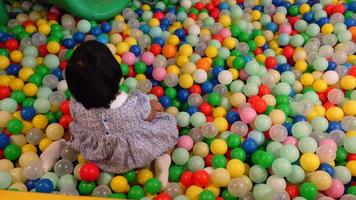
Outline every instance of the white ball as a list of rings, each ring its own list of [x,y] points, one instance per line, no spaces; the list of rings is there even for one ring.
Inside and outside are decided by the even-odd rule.
[[[207,79],[207,74],[205,70],[201,69],[198,69],[194,71],[193,74],[193,78],[195,82],[199,84],[204,83]]]
[[[183,8],[187,9],[191,8],[192,4],[191,0],[182,0],[180,3],[180,4]]]
[[[339,79],[339,76],[337,72],[335,71],[329,70],[331,71],[328,71],[324,73],[322,78],[325,80],[328,85],[333,85],[337,83],[338,83]]]
[[[218,75],[218,79],[220,83],[227,85],[231,83],[233,78],[231,72],[227,70],[225,70],[221,71]]]
[[[200,33],[200,27],[197,25],[195,24],[190,26],[189,25],[188,32],[190,35],[199,35]]]
[[[68,88],[66,80],[62,80],[58,83],[57,88],[57,90],[63,92],[65,92]]]
[[[266,184],[270,186],[272,189],[276,191],[285,190],[286,186],[286,180],[285,182],[284,178],[276,176],[277,175],[273,175],[271,176],[267,179]]]

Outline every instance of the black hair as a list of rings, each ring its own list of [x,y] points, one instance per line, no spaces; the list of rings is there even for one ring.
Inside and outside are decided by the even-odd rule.
[[[79,102],[87,109],[105,107],[109,107],[111,101],[115,99],[117,93],[120,80],[122,77],[122,73],[119,64],[107,46],[96,41],[92,40],[83,43],[78,47],[75,50],[68,63],[68,65],[65,71],[65,77],[70,91],[75,99]]]

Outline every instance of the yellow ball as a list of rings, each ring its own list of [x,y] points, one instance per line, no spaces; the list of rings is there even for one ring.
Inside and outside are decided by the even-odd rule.
[[[179,49],[179,54],[185,56],[191,56],[193,53],[193,49],[190,45],[186,44],[184,44],[180,46]]]
[[[24,153],[25,152],[31,152],[36,153],[37,151],[36,145],[35,147],[33,144],[26,144],[21,147],[21,151]]]
[[[239,76],[239,71],[238,70],[234,68],[231,68],[227,70],[232,74],[233,80],[236,80]]]
[[[32,120],[32,123],[35,128],[43,129],[47,126],[48,122],[48,120],[46,116],[41,114],[36,115]]]
[[[232,95],[230,99],[232,105],[237,108],[241,106],[242,104],[246,103],[246,96],[240,92],[237,92],[233,94]]]
[[[256,10],[253,10],[251,13],[252,20],[255,21],[260,19],[261,15],[262,15],[260,11]]]
[[[204,190],[201,187],[194,185],[190,186],[186,191],[186,196],[187,196],[189,200],[198,200],[199,198],[199,194]]]
[[[172,74],[170,73],[178,75],[180,70],[179,69],[176,65],[171,65],[167,67],[167,74]]]
[[[36,32],[37,30],[36,26],[32,25],[29,25],[25,27],[25,30],[26,32],[31,34]]]
[[[237,40],[235,38],[231,37],[226,37],[228,38],[225,38],[223,42],[223,46],[231,50],[231,49],[235,48],[237,44]]]
[[[222,117],[218,117],[220,118],[215,118],[213,121],[213,122],[218,129],[218,131],[219,133],[224,131],[227,130],[228,126],[228,123],[226,119]]]
[[[286,118],[285,114],[282,110],[276,109],[274,110],[272,110],[269,115],[270,119],[271,117],[272,124],[283,124],[285,122]]]
[[[17,183],[13,183],[8,189],[9,190],[15,190],[21,192],[26,192],[28,191],[26,186],[25,184],[20,182],[15,182]]]
[[[317,155],[316,155],[312,153],[305,153],[301,156],[300,161],[300,166],[307,172],[312,172],[318,169],[319,165],[320,165],[320,161]]]
[[[300,79],[300,82],[305,86],[311,86],[313,84],[314,80],[314,79],[313,75],[309,73],[306,73],[302,75]]]
[[[23,168],[19,167],[13,169],[9,172],[12,178],[12,182],[15,183],[23,183],[28,179],[24,176],[23,172]]]
[[[23,153],[22,153],[19,159],[19,164],[21,167],[25,167],[26,166],[33,161],[35,161],[39,160],[39,158],[37,154],[33,152],[25,152]]]
[[[340,84],[341,82],[341,87],[344,89],[349,90],[353,90],[356,86],[356,78],[350,75],[347,75],[342,78]]]
[[[33,68],[27,67],[23,67],[25,68],[20,69],[18,76],[24,81],[28,81],[29,77],[35,73]]]
[[[321,29],[321,32],[325,34],[331,34],[332,33],[334,28],[332,24],[328,23],[326,24],[324,24]]]
[[[51,28],[48,24],[44,23],[40,25],[39,24],[38,31],[39,32],[47,36],[51,31]]]
[[[41,140],[39,144],[39,149],[42,151],[40,152],[44,152],[44,151],[53,141],[46,137],[42,139]]]
[[[146,78],[147,77],[143,74],[138,74],[134,77],[139,81],[140,80],[145,80]]]
[[[266,56],[262,54],[258,54],[257,56],[256,54],[256,60],[261,63],[264,63],[266,59]]]
[[[82,154],[79,154],[77,159],[80,164],[82,164],[86,163],[86,161]]]
[[[347,131],[346,136],[347,137],[356,137],[356,131],[350,130],[352,131]]]
[[[326,110],[323,106],[319,105],[315,105],[313,109],[319,116],[325,116]]]
[[[187,89],[191,87],[194,83],[193,77],[189,74],[182,74],[179,78],[178,82],[181,87],[185,89]]]
[[[178,36],[174,35],[172,35],[168,38],[167,43],[170,44],[177,46],[175,45],[179,44],[180,40]]]
[[[22,60],[23,56],[22,52],[18,50],[15,50],[10,53],[10,57],[11,61],[18,63]]]
[[[27,83],[26,86],[25,84],[23,88],[22,88],[25,95],[31,97],[36,95],[38,89],[36,85],[32,83]]]
[[[226,28],[227,27],[229,27],[231,23],[231,19],[230,16],[226,15],[222,15],[221,17],[220,15],[219,22],[222,26]]]
[[[56,54],[58,51],[59,53],[60,48],[60,44],[59,43],[54,41],[51,41],[47,43],[47,49],[49,53]]]
[[[227,152],[228,148],[226,143],[225,140],[221,139],[214,139],[211,144],[210,147],[211,152],[215,155],[223,155]]]
[[[145,183],[148,179],[153,178],[153,174],[151,170],[147,169],[142,169],[138,172],[137,177],[137,179],[139,184],[144,185]]]
[[[206,48],[205,53],[207,57],[212,58],[216,57],[218,52],[217,48],[214,46],[210,46]]]
[[[341,108],[334,106],[330,108],[326,111],[326,116],[329,121],[341,121],[343,119],[344,115],[343,110]]]
[[[315,184],[318,189],[319,190],[323,191],[326,190],[330,187],[332,183],[332,179],[330,175],[327,172],[323,171],[319,170],[321,171],[317,171],[311,174],[310,181],[314,184]]]
[[[307,3],[303,4],[299,7],[299,12],[302,14],[304,14],[310,11],[310,7],[309,4],[305,4]]]
[[[232,178],[234,178],[239,177],[243,175],[245,171],[245,166],[243,162],[237,159],[234,159],[230,160],[227,164],[226,168]]]
[[[10,63],[10,61],[8,57],[1,55],[0,56],[0,69],[3,70],[7,68]]]
[[[130,47],[129,46],[127,43],[123,42],[118,42],[120,43],[117,43],[116,47],[116,51],[118,52],[115,52],[119,55],[121,55],[126,52],[128,52]]]
[[[9,85],[11,89],[11,90],[15,91],[16,90],[22,90],[23,86],[24,86],[24,82],[23,80],[18,78],[15,78],[11,80]]]
[[[178,66],[182,67],[187,63],[189,62],[189,58],[186,56],[181,55],[177,57],[176,62]]]
[[[159,20],[155,18],[151,18],[150,20],[149,18],[148,24],[152,27],[158,27],[160,25],[160,21]]]
[[[132,45],[136,45],[137,43],[136,39],[131,37],[127,37],[124,41],[125,42],[131,47]]]
[[[350,115],[354,115],[355,117],[356,113],[356,101],[354,100],[350,100],[346,101],[343,105],[343,110],[345,114]]]
[[[256,36],[255,40],[257,47],[262,47],[265,43],[266,41],[264,37],[265,36],[259,35],[257,36]]]
[[[212,192],[213,192],[215,197],[218,197],[220,193],[220,188],[214,185],[210,185],[204,189],[211,191]]]
[[[63,137],[64,133],[64,129],[60,124],[56,123],[53,123],[48,126],[47,125],[46,132],[47,137],[51,139],[52,140],[57,140]]]
[[[352,175],[352,176],[356,176],[356,160],[350,160],[352,161],[348,161],[346,164],[347,169],[348,168]]]
[[[129,186],[127,181],[125,177],[123,176],[117,176],[115,177],[111,180],[111,181],[110,185],[113,191],[114,191],[118,193],[126,192],[128,187]]]
[[[215,118],[224,117],[226,116],[226,112],[225,108],[221,107],[218,107],[214,109],[213,112],[213,117]]]
[[[214,170],[211,175],[212,183],[216,186],[220,187],[224,187],[227,186],[231,178],[230,174],[229,173],[226,169],[222,168],[218,168]]]
[[[319,79],[317,80],[313,83],[313,87],[315,91],[320,93],[325,91],[326,90],[328,86],[326,82],[327,81],[321,80],[323,79]]]

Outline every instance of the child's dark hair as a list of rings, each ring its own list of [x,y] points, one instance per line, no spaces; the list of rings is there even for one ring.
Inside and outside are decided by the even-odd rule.
[[[83,106],[87,109],[93,108],[108,107],[112,100],[114,100],[118,91],[118,87],[122,74],[119,64],[107,46],[96,41],[87,41],[76,48],[69,62],[65,72],[65,75],[69,90],[77,101],[83,104]]]

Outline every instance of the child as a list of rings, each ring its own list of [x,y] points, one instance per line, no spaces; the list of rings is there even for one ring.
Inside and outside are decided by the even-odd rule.
[[[104,171],[116,174],[147,166],[155,159],[156,176],[161,182],[164,187],[168,181],[168,172],[171,161],[170,155],[166,152],[173,148],[176,143],[178,135],[175,118],[167,113],[162,113],[163,109],[160,103],[156,100],[149,100],[148,95],[136,91],[131,94],[122,93],[118,92],[118,86],[122,76],[119,65],[110,51],[105,45],[95,41],[89,41],[80,45],[75,51],[68,64],[65,75],[68,87],[72,95],[70,102],[71,113],[74,120],[69,127],[72,137],[68,143],[73,149],[81,153],[87,161],[95,163]],[[59,153],[66,143],[62,139],[51,144],[41,156],[46,171],[50,170],[58,158]]]

